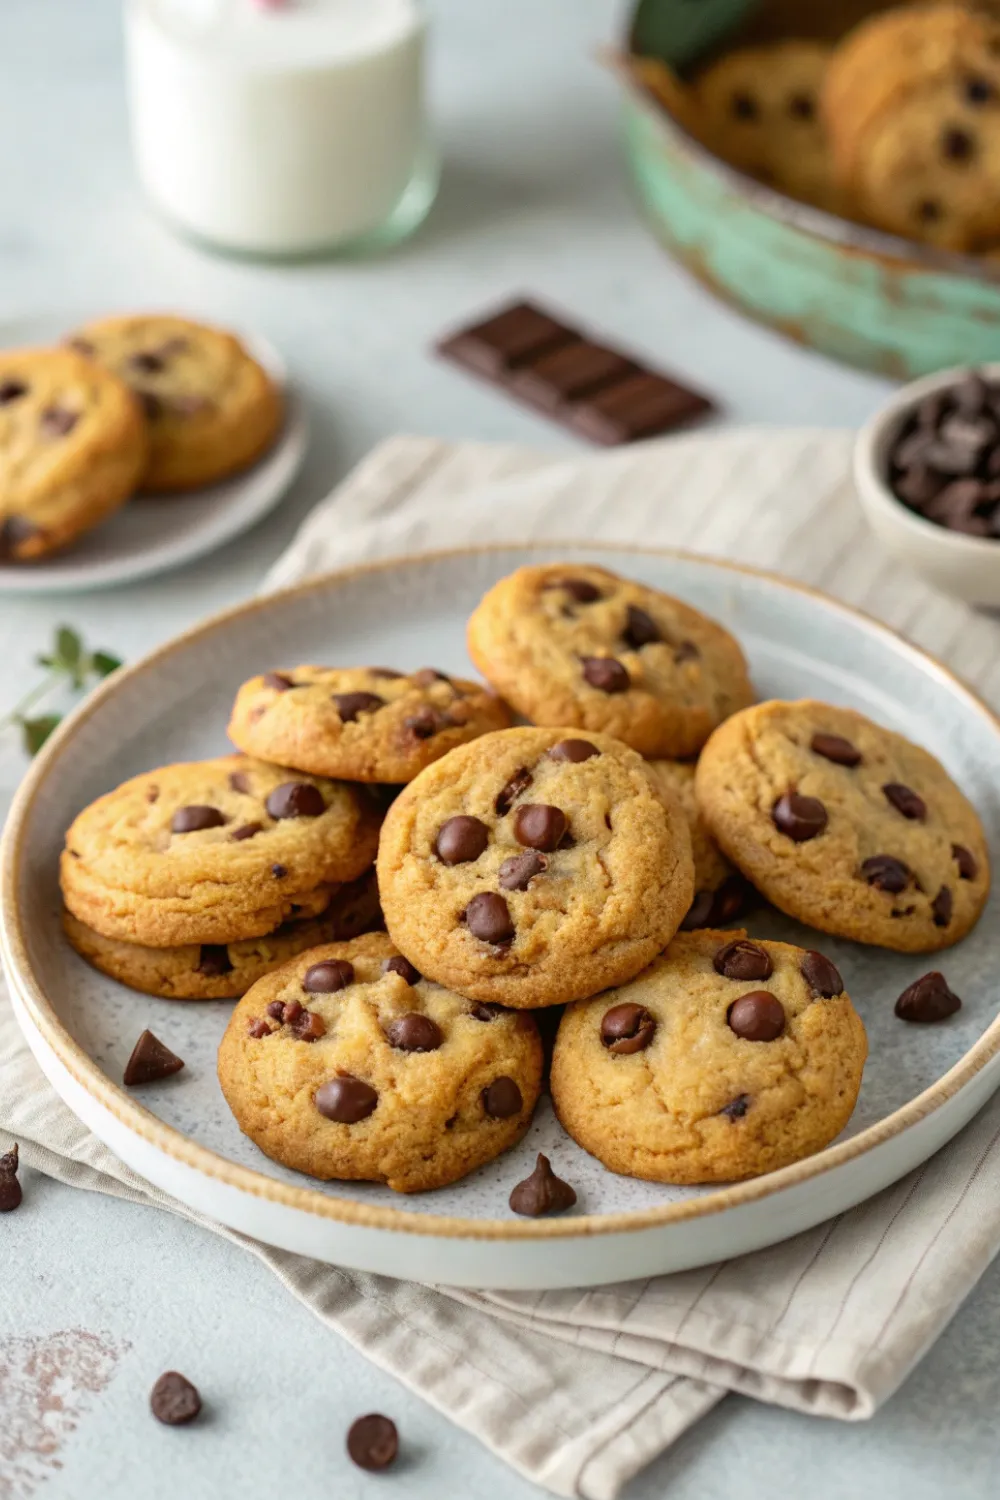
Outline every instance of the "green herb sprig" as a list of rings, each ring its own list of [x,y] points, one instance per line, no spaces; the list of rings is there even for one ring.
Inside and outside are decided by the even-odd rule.
[[[32,714],[32,710],[59,685],[78,692],[107,676],[121,665],[120,659],[104,650],[91,651],[86,648],[80,634],[69,626],[63,625],[56,628],[52,649],[36,657],[37,664],[46,669],[46,675],[5,715],[0,718],[0,731],[16,726],[20,729],[24,750],[30,756],[36,754],[61,721],[63,715],[59,713]]]

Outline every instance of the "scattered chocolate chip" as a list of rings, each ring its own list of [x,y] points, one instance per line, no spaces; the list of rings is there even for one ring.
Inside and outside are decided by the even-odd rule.
[[[569,577],[550,580],[544,585],[545,589],[559,588],[565,591],[578,603],[584,604],[596,602],[602,597],[601,592],[592,582],[578,578]]]
[[[517,809],[514,819],[514,833],[517,840],[522,846],[546,852],[552,852],[558,847],[567,830],[567,817],[559,808],[545,804],[526,804]]]
[[[279,999],[269,1003],[266,1009],[267,1015],[272,1019],[283,1024],[285,1004]]]
[[[816,112],[816,102],[811,95],[804,93],[795,93],[788,99],[788,112],[794,118],[804,120],[811,120],[815,118]]]
[[[126,1086],[133,1086],[161,1080],[179,1071],[184,1067],[184,1063],[148,1029],[142,1032],[133,1049],[124,1071],[123,1080]]]
[[[411,962],[402,955],[398,954],[384,960],[381,965],[382,974],[394,973],[401,977],[408,986],[413,986],[420,982],[422,976]]]
[[[894,1009],[897,1017],[909,1022],[920,1023],[932,1023],[945,1019],[959,1010],[962,1003],[959,997],[952,992],[941,972],[934,970],[921,977],[903,991],[897,1000]]]
[[[515,932],[507,903],[503,897],[491,892],[484,892],[473,897],[465,911],[465,919],[471,934],[479,940],[498,946],[512,942]]]
[[[9,559],[15,556],[22,544],[34,538],[44,537],[44,530],[25,517],[17,515],[8,515],[0,524],[0,559]]]
[[[282,1005],[281,1020],[283,1024],[294,1025],[305,1012],[305,1008],[300,1001],[295,999],[286,1002]]]
[[[355,722],[361,714],[373,713],[384,706],[385,700],[375,694],[362,691],[332,695],[334,704],[343,723]]]
[[[504,1013],[502,1007],[493,1003],[477,1002],[472,1005],[469,1013],[472,1018],[482,1023],[487,1023],[491,1022]]]
[[[911,876],[909,868],[904,862],[891,855],[879,854],[868,858],[861,864],[861,874],[870,886],[887,893],[898,894],[908,887]]]
[[[232,832],[231,837],[232,841],[244,841],[257,835],[263,829],[263,825],[259,821],[242,825]]]
[[[750,1106],[750,1096],[746,1094],[740,1094],[720,1109],[719,1113],[728,1117],[732,1122],[744,1118]]]
[[[489,1118],[504,1119],[512,1117],[520,1113],[523,1107],[522,1094],[516,1082],[508,1076],[502,1074],[482,1090],[481,1097],[484,1111]]]
[[[439,828],[434,847],[437,857],[445,864],[451,866],[476,861],[487,847],[489,840],[489,831],[486,825],[473,816],[458,815],[446,820]]]
[[[404,720],[404,727],[416,738],[421,740],[428,739],[448,727],[453,727],[456,721],[448,714],[441,711],[431,705],[423,705],[415,713]]]
[[[823,833],[827,826],[828,818],[825,806],[818,798],[801,795],[796,792],[787,792],[777,799],[772,810],[772,819],[778,830],[797,843],[808,841]]]
[[[326,1026],[321,1016],[304,1008],[293,1024],[293,1028],[296,1036],[299,1040],[309,1043],[314,1042],[326,1034]]]
[[[575,1190],[567,1183],[554,1174],[549,1160],[544,1154],[538,1153],[533,1173],[514,1187],[509,1196],[509,1205],[512,1211],[522,1216],[537,1217],[552,1213],[564,1212],[576,1203],[577,1197]]]
[[[55,438],[68,435],[78,423],[80,414],[59,406],[54,406],[45,409],[40,416],[40,425],[44,435]]]
[[[942,153],[946,159],[957,162],[963,162],[971,160],[976,151],[976,142],[974,136],[959,127],[948,127],[942,132],[941,143]]]
[[[552,759],[574,763],[580,763],[600,754],[598,748],[590,742],[580,739],[568,739],[557,743],[548,752],[548,756]]]
[[[348,1124],[358,1123],[373,1113],[378,1103],[378,1095],[375,1089],[362,1080],[347,1073],[323,1083],[314,1093],[314,1104],[321,1115],[334,1122]]]
[[[639,650],[644,646],[662,640],[662,635],[656,623],[647,612],[630,604],[627,609],[627,617],[623,637],[626,643],[634,650]]]
[[[0,382],[0,405],[7,405],[17,400],[27,394],[28,388],[27,384],[17,379],[8,378]]]
[[[757,102],[749,93],[738,90],[733,93],[730,98],[730,111],[734,118],[745,121],[756,120],[759,115],[759,108]]]
[[[914,205],[914,215],[920,222],[929,223],[937,221],[942,217],[942,211],[940,203],[933,199],[924,198]]]
[[[262,685],[277,692],[282,693],[289,690],[295,686],[294,682],[288,675],[278,672],[268,672],[262,676]]]
[[[836,764],[851,768],[855,767],[862,762],[862,754],[848,739],[835,734],[822,732],[818,732],[813,735],[810,745],[811,751]]]
[[[11,1212],[18,1208],[22,1201],[22,1189],[17,1177],[19,1161],[19,1151],[16,1143],[0,1157],[0,1213]]]
[[[232,971],[233,967],[229,957],[228,947],[224,945],[201,945],[197,972],[208,977],[218,977]]]
[[[159,354],[149,351],[141,351],[132,355],[129,360],[129,365],[135,370],[141,373],[157,373],[163,370],[164,362]]]
[[[960,878],[964,880],[973,880],[977,878],[978,872],[978,864],[972,853],[966,848],[958,844],[952,844],[951,853],[958,866]]]
[[[413,1011],[391,1021],[386,1030],[386,1035],[391,1046],[399,1050],[410,1052],[428,1052],[436,1050],[442,1045],[444,1038],[440,1027],[428,1016]]]
[[[525,767],[521,767],[514,774],[498,794],[495,801],[495,809],[498,815],[505,815],[516,800],[531,784],[533,779],[531,771]]]
[[[266,810],[270,816],[277,820],[318,816],[326,812],[326,806],[322,793],[318,787],[308,782],[288,782],[280,785],[269,794],[265,804]]]
[[[398,1434],[395,1424],[388,1418],[380,1414],[373,1413],[358,1418],[349,1429],[346,1442],[347,1450],[352,1461],[361,1469],[372,1472],[379,1472],[389,1467],[396,1458],[398,1450]]]
[[[882,787],[883,794],[893,807],[909,820],[926,821],[927,807],[922,797],[904,784],[888,783]]]
[[[368,669],[370,675],[376,678],[387,680],[398,680],[402,678],[404,674],[394,669],[390,669],[382,667],[372,667]]]
[[[717,973],[729,979],[743,982],[767,979],[773,973],[773,963],[767,951],[755,942],[745,938],[737,938],[723,945],[714,956],[713,965]]]
[[[715,904],[715,893],[707,890],[696,892],[693,902],[681,924],[680,930],[685,932],[710,927]]]
[[[814,993],[824,998],[831,998],[844,992],[844,986],[840,973],[832,962],[822,954],[816,951],[806,951],[800,964],[801,972]]]
[[[423,688],[430,688],[440,681],[451,685],[451,679],[445,674],[433,668],[423,668],[410,675],[410,681],[416,686]]]
[[[302,980],[303,989],[309,993],[333,993],[345,988],[353,983],[355,975],[353,966],[348,960],[333,959],[319,962],[307,968]]]
[[[171,820],[171,832],[181,834],[222,826],[228,821],[224,814],[215,807],[203,805],[190,805],[176,809]]]
[[[631,684],[627,669],[617,659],[610,657],[583,657],[582,662],[582,669],[585,680],[596,689],[609,694],[614,694],[627,691]]]
[[[250,1017],[247,1022],[247,1034],[253,1039],[262,1039],[271,1035],[272,1031],[264,1019],[256,1017]]]
[[[727,1019],[731,1030],[742,1039],[754,1042],[769,1042],[780,1036],[785,1026],[785,1013],[781,1002],[771,992],[760,990],[743,995],[728,1008]]]
[[[230,772],[228,780],[230,788],[235,791],[242,794],[249,794],[251,790],[248,772],[243,771]]]
[[[287,868],[279,863],[276,863],[271,865],[271,873],[274,878],[281,879],[287,875]]]
[[[953,910],[953,898],[950,889],[943,885],[937,893],[931,904],[934,923],[937,927],[947,927],[951,921]]]
[[[158,1378],[150,1393],[150,1407],[153,1415],[161,1423],[172,1426],[187,1424],[196,1418],[201,1410],[201,1399],[197,1388],[181,1374],[175,1371],[167,1371]]]
[[[686,662],[700,658],[700,649],[692,640],[684,640],[675,648],[674,657],[675,664],[680,665]]]
[[[510,857],[501,864],[498,874],[498,882],[501,888],[508,890],[526,890],[531,880],[548,868],[548,862],[543,855],[532,849],[523,854]]]
[[[974,75],[970,75],[963,81],[963,92],[966,102],[972,105],[979,105],[990,102],[994,96],[994,88],[988,79]]]
[[[615,1055],[630,1055],[644,1050],[651,1044],[656,1028],[655,1018],[643,1006],[629,1002],[624,1002],[610,1008],[602,1018],[600,1028],[601,1040],[606,1049]]]

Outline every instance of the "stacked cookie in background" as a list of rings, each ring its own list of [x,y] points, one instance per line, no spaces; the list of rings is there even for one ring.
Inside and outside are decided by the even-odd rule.
[[[138,491],[163,494],[192,491],[243,471],[272,446],[280,432],[284,408],[282,392],[241,343],[229,333],[174,316],[132,315],[99,320],[75,331],[61,347],[0,351],[0,561],[29,562],[59,552],[121,508]]]
[[[70,827],[61,869],[69,938],[84,957],[121,981],[169,998],[241,994],[219,1046],[219,1083],[241,1129],[273,1159],[318,1178],[378,1180],[403,1193],[449,1184],[511,1147],[527,1130],[545,1078],[540,1024],[554,1042],[549,1082],[557,1117],[572,1137],[613,1171],[672,1183],[719,1182],[759,1175],[823,1148],[849,1121],[868,1052],[865,1029],[834,964],[817,950],[726,931],[751,886],[781,910],[824,932],[911,953],[957,942],[978,920],[989,890],[989,859],[977,815],[933,756],[853,712],[814,702],[756,704],[741,647],[723,627],[679,600],[590,564],[525,566],[489,590],[469,620],[468,651],[490,687],[427,669],[407,675],[386,667],[281,666],[250,679],[238,690],[228,732],[243,755],[149,772],[94,803]],[[510,1197],[515,1212],[557,1211],[574,1200],[544,1163]],[[928,975],[900,999],[905,1019],[938,1019],[959,1003],[939,975]],[[374,923],[372,861],[387,932],[356,933]],[[532,722],[511,727],[511,709]]]

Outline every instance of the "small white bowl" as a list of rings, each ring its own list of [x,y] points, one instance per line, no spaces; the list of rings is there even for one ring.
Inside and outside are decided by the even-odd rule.
[[[972,605],[1000,608],[1000,541],[957,533],[927,520],[903,504],[891,491],[887,480],[889,451],[906,417],[925,396],[958,383],[970,370],[963,367],[940,371],[904,386],[897,395],[877,412],[858,433],[854,450],[853,473],[856,490],[867,520],[885,547],[938,588]],[[975,366],[989,381],[1000,383],[1000,363]]]

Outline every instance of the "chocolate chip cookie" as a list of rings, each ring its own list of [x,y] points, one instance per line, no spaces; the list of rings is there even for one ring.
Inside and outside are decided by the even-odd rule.
[[[696,766],[692,761],[652,760],[646,763],[657,788],[663,795],[679,804],[687,820],[691,836],[695,883],[695,897],[680,930],[691,930],[704,927],[719,927],[733,921],[740,915],[748,901],[750,892],[746,882],[724,855],[712,837],[698,808],[695,793]]]
[[[543,728],[516,728],[484,736],[433,764],[405,788],[389,810],[381,836],[377,868],[382,905],[390,935],[421,972],[471,998],[522,1008],[543,1007],[586,996],[636,975],[673,935],[691,905],[694,888],[689,832],[683,814],[660,799],[643,759],[609,736]]]
[[[559,1026],[551,1070],[551,1092],[558,1117],[571,1136],[612,1171],[645,1179],[682,1184],[736,1181],[776,1170],[822,1149],[845,1127],[855,1106],[867,1052],[865,1029],[834,966],[824,955],[781,943],[752,941],[742,934],[705,930],[676,937],[666,952],[629,985],[568,1007]]]
[[[0,562],[31,561],[59,550],[120,508],[135,490],[147,461],[147,435],[142,413],[127,387],[111,373],[97,367],[70,350],[36,349],[0,351]]]
[[[104,937],[161,948],[192,944],[221,944],[270,934],[322,885],[354,881],[370,867],[375,856],[381,812],[363,788],[301,775],[263,762],[235,755],[207,761],[175,764],[134,777],[83,810],[69,828],[59,869],[64,901],[73,916]]]
[[[271,1158],[320,1179],[359,1179],[380,1182],[399,1192],[422,1191],[452,1183],[515,1144],[527,1129],[541,1087],[542,1051],[533,1017],[472,1003],[424,978],[384,935],[377,934],[312,950],[257,983],[236,1006],[219,1049],[218,1068],[223,1093],[242,1130]]]
[[[382,926],[374,871],[347,885],[321,887],[293,909],[289,918],[266,936],[220,944],[189,944],[176,947],[156,948],[104,937],[64,910],[63,923],[67,938],[79,954],[101,972],[137,991],[173,1000],[233,999],[244,994],[255,982],[297,955],[320,944],[348,940]]]
[[[220,481],[249,467],[271,447],[280,431],[283,415],[283,396],[269,375],[236,338],[221,330],[173,316],[139,314],[102,319],[83,326],[68,341],[74,350],[114,372],[133,389],[145,412],[149,433],[149,461],[142,480],[143,489],[162,492],[189,490]]]
[[[591,564],[567,563],[524,567],[500,581],[484,596],[468,623],[468,650],[478,669],[517,711],[539,724],[606,732],[649,757],[683,757],[696,754],[714,727],[754,699],[745,660],[737,641],[722,627],[679,600]]]
[[[900,951],[932,951],[958,942],[976,923],[988,896],[990,881],[989,857],[983,831],[975,811],[933,755],[853,711],[807,700],[763,703],[741,713],[717,730],[702,753],[695,780],[698,804],[712,835],[745,876],[779,909],[825,932]]]
[[[228,731],[233,742],[244,752],[314,774],[366,782],[402,784],[453,748],[511,723],[506,704],[481,684],[449,676],[429,667],[406,675],[387,668],[333,668],[302,666],[264,673],[243,684],[237,695]]]

